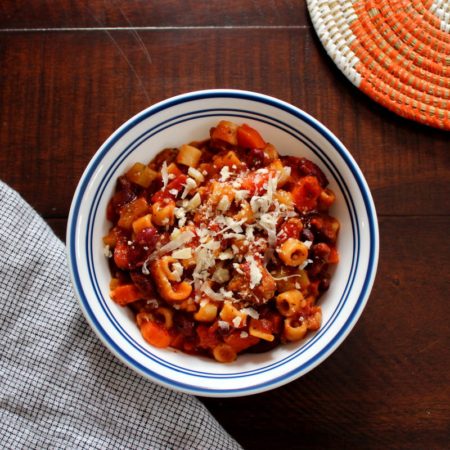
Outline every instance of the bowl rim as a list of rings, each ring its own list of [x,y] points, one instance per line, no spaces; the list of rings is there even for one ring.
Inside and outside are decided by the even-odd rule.
[[[368,300],[376,275],[379,253],[379,234],[376,210],[368,185],[359,167],[350,153],[335,135],[316,119],[297,107],[273,97],[250,91],[231,89],[208,89],[181,94],[159,102],[137,113],[115,130],[94,154],[80,178],[71,204],[66,233],[66,251],[72,282],[78,302],[87,321],[106,347],[123,362],[137,372],[157,383],[172,389],[197,395],[217,397],[231,397],[254,394],[276,388],[304,375],[330,356],[342,343],[356,324]],[[186,102],[213,98],[228,98],[248,100],[262,103],[281,110],[308,124],[313,128],[335,148],[350,170],[357,184],[364,202],[368,220],[370,239],[369,257],[363,285],[353,311],[343,325],[335,332],[333,341],[323,350],[321,355],[300,371],[295,370],[274,379],[248,387],[224,390],[207,388],[189,384],[184,384],[166,377],[162,377],[149,368],[141,369],[110,337],[99,323],[90,309],[78,275],[75,246],[75,237],[77,216],[84,190],[89,184],[91,171],[120,138],[142,121],[163,110]]]

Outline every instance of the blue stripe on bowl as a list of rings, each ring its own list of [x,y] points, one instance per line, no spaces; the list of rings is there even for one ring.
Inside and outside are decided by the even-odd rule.
[[[336,138],[314,119],[301,111],[289,105],[271,98],[248,92],[234,91],[211,92],[205,91],[181,96],[150,108],[129,121],[114,134],[97,153],[82,178],[72,205],[68,227],[69,257],[74,284],[82,307],[88,319],[107,346],[111,349],[123,360],[140,372],[152,378],[169,387],[176,387],[187,392],[208,395],[243,395],[261,391],[268,387],[275,387],[285,383],[296,377],[300,373],[311,369],[323,359],[345,338],[361,311],[364,305],[371,287],[375,273],[378,251],[378,232],[375,217],[375,210],[369,193],[362,175],[350,156]],[[78,271],[75,247],[75,233],[77,221],[84,193],[87,189],[90,178],[103,157],[116,142],[130,129],[146,118],[162,110],[184,102],[217,97],[230,98],[239,98],[264,103],[286,111],[310,125],[329,141],[338,152],[352,172],[361,192],[365,205],[369,221],[370,243],[370,251],[368,268],[360,294],[353,310],[337,335],[312,359],[301,366],[275,379],[240,389],[207,389],[193,385],[178,382],[162,376],[148,369],[132,359],[119,348],[110,338],[93,314],[85,295]],[[92,255],[92,245],[88,253]]]

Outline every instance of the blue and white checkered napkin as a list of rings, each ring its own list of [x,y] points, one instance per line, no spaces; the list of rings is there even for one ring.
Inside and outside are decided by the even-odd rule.
[[[0,425],[1,447],[5,449],[52,449],[57,448],[120,449],[240,449],[239,445],[231,438],[195,397],[171,391],[144,379],[119,362],[100,342],[84,319],[72,292],[63,244],[30,206],[15,192],[0,182],[0,398]]]

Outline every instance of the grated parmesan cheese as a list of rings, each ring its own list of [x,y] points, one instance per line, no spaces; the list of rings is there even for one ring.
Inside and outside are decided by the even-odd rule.
[[[236,189],[235,192],[235,198],[238,202],[239,201],[245,200],[249,196],[250,192],[247,190],[242,190]]]
[[[230,280],[230,275],[228,269],[223,268],[219,267],[220,268],[216,269],[212,276],[212,280],[218,283],[222,284]]]
[[[242,321],[242,318],[238,316],[237,316],[233,318],[232,322],[234,327],[237,328],[239,327]]]
[[[218,259],[223,260],[233,259],[234,255],[232,249],[228,249],[218,255]]]
[[[227,331],[229,330],[229,326],[228,322],[221,320],[219,320],[218,323],[218,325],[222,330]]]
[[[176,250],[172,253],[172,257],[176,258],[177,259],[190,259],[192,256],[192,249],[188,247],[184,248],[183,248]]]
[[[188,171],[188,175],[192,177],[198,184],[202,183],[205,179],[202,173],[193,167],[189,167]]]
[[[225,297],[221,294],[214,291],[212,289],[207,282],[206,282],[201,285],[200,290],[204,292],[210,299],[218,301],[224,301],[225,299]]]
[[[223,182],[227,180],[230,176],[229,167],[227,166],[223,166],[220,172],[220,174],[221,176],[219,181]]]
[[[186,181],[185,187],[183,192],[181,196],[182,200],[183,198],[184,200],[189,193],[190,192],[197,187],[197,184],[194,179],[190,178],[189,177]]]
[[[228,197],[227,196],[223,196],[220,200],[217,206],[217,207],[220,211],[224,212],[228,210],[231,204],[231,203]]]
[[[195,209],[199,206],[201,205],[201,198],[199,193],[197,192],[191,199],[188,203],[185,208],[186,212],[187,212],[191,211]]]
[[[107,258],[111,258],[113,255],[109,245],[106,245],[104,248],[104,254]]]
[[[158,257],[173,251],[187,243],[191,241],[195,236],[193,232],[189,231],[184,231],[179,234],[175,239],[169,242],[154,252],[146,259],[142,268],[142,272],[145,274],[148,274],[147,264]]]
[[[161,173],[163,184],[163,188],[164,190],[168,187],[167,186],[169,179],[169,175],[167,169],[167,163],[168,162],[164,161],[161,168]]]
[[[170,236],[170,240],[172,240],[176,239],[177,236],[181,233],[180,229],[175,227],[172,232]]]
[[[298,266],[298,269],[302,270],[309,264],[313,262],[311,259],[306,259],[308,260],[305,260],[302,264]]]
[[[241,312],[246,314],[247,315],[252,318],[257,319],[259,318],[259,314],[255,309],[250,307],[246,307],[246,308],[241,309]]]
[[[176,262],[172,264],[172,272],[171,272],[175,280],[175,281],[180,282],[182,277],[184,268],[183,267],[179,262]]]
[[[249,263],[250,271],[250,288],[252,289],[256,286],[260,284],[262,278],[262,274],[260,270],[256,261],[252,255],[246,257],[246,261]]]
[[[308,240],[304,241],[303,243],[309,250],[310,248],[313,243],[312,241]]]

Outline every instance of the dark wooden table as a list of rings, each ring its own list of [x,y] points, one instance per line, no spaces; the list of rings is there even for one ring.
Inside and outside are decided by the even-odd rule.
[[[122,0],[2,0],[0,8],[0,178],[21,193],[63,240],[71,197],[86,164],[103,141],[126,119],[153,103],[176,94],[199,89],[223,87],[254,90],[291,102],[318,118],[342,140],[358,162],[372,190],[379,217],[381,244],[379,269],[372,295],[360,320],[346,341],[327,361],[302,378],[274,391],[249,397],[230,399],[201,399],[220,422],[246,449],[300,448],[309,449],[343,448],[366,449],[393,448],[438,449],[450,446],[450,306],[449,283],[450,251],[450,134],[404,120],[371,101],[348,82],[325,53],[311,25],[305,4],[300,0],[257,1],[245,0],[174,1]]]

